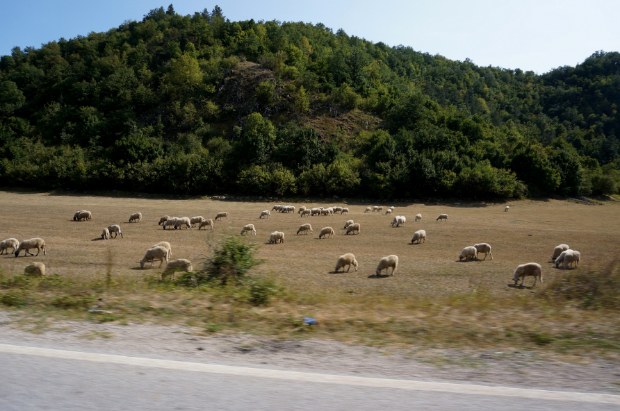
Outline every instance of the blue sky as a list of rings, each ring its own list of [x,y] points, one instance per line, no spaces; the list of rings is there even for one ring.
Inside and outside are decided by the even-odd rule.
[[[614,0],[434,0],[418,1],[316,0],[309,2],[273,0],[216,0],[212,2],[181,0],[172,3],[179,14],[192,14],[205,8],[212,10],[217,3],[229,20],[267,20],[320,22],[335,30],[342,28],[349,34],[390,45],[402,44],[423,52],[442,55],[453,60],[464,60],[469,57],[477,65],[527,70],[543,73],[560,66],[577,64],[597,50],[620,51],[620,1]],[[108,0],[104,1],[72,0],[40,1],[30,0],[4,0],[0,17],[0,55],[10,54],[12,47],[39,46],[44,43],[63,37],[67,39],[94,31],[104,31],[117,26],[126,20],[140,20],[150,9],[171,4],[148,0]]]

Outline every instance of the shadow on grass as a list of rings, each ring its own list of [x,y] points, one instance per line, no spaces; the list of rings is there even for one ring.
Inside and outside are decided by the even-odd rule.
[[[530,290],[534,288],[535,286],[518,285],[512,284],[508,284],[506,285],[510,288],[519,289],[530,289]]]
[[[376,275],[378,274],[373,274],[371,275],[370,275],[366,278],[373,279],[378,279],[391,277],[393,275],[387,274],[382,274]]]
[[[101,241],[105,239],[102,239],[104,238],[98,237],[91,240],[92,241]]]

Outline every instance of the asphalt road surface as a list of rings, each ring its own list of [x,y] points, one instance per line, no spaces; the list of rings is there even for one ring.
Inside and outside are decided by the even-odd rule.
[[[81,410],[131,411],[214,410],[389,410],[548,410],[561,408],[562,411],[582,410],[620,410],[620,396],[606,394],[530,389],[405,379],[383,378],[379,376],[359,376],[264,368],[252,366],[183,361],[160,357],[143,357],[53,349],[16,345],[0,344],[0,411],[63,410]]]

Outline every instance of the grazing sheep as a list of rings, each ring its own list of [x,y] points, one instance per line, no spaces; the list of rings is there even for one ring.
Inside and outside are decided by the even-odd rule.
[[[394,209],[387,209],[385,214],[388,215],[386,214],[391,214],[393,210]]]
[[[193,268],[192,264],[189,260],[185,259],[178,259],[176,260],[168,261],[164,271],[162,273],[162,279],[164,282],[167,276],[171,276],[173,281],[175,278],[175,273],[178,271],[192,272]]]
[[[338,206],[334,207],[332,207],[333,213],[339,212],[342,213],[343,208]]]
[[[163,228],[165,231],[166,227],[175,227],[176,230],[176,228],[175,226],[178,219],[178,217],[171,217],[163,223]]]
[[[383,207],[381,206],[374,206],[372,210],[372,212],[379,212],[383,211]]]
[[[566,269],[571,265],[574,263],[576,268],[578,265],[579,260],[580,262],[580,254],[578,251],[572,250],[571,252],[567,252],[564,256],[563,264],[563,268]]]
[[[333,214],[333,209],[331,208],[328,208],[321,210],[321,215],[325,215],[332,216]]]
[[[469,246],[464,248],[459,256],[459,261],[465,259],[466,262],[469,259],[473,260],[478,258],[477,257],[477,252],[478,254],[476,247],[472,246]]]
[[[164,261],[168,262],[168,257],[169,251],[167,248],[160,246],[154,246],[146,252],[142,260],[140,260],[140,265],[143,269],[146,262],[151,262],[151,269],[154,265],[154,260],[160,260],[160,268]]]
[[[551,259],[555,261],[560,255],[563,251],[565,251],[569,249],[569,246],[565,244],[560,244],[554,248],[554,251],[552,256]]]
[[[371,206],[367,207],[366,208],[364,212],[364,213],[371,212],[373,211],[373,207],[369,207]]]
[[[306,209],[301,212],[300,216],[303,217],[304,215],[311,216],[312,210]]]
[[[90,211],[84,210],[83,210],[76,212],[76,214],[74,216],[74,220],[81,221],[88,221],[92,219],[92,214]]]
[[[18,256],[21,250],[24,250],[24,255],[29,255],[27,254],[34,255],[28,251],[35,248],[37,249],[37,257],[42,249],[44,251],[44,255],[46,255],[46,249],[45,241],[40,238],[34,238],[32,239],[22,241],[14,252],[15,257],[19,257]]]
[[[415,217],[415,218],[414,222],[418,222],[422,220],[422,216],[421,214],[417,214]]]
[[[43,263],[39,262],[35,262],[27,266],[24,271],[27,276],[36,277],[40,277],[45,276],[45,266]]]
[[[354,220],[350,220],[346,221],[344,226],[343,229],[348,229],[346,228],[352,224],[354,224]]]
[[[376,272],[376,276],[380,276],[383,269],[387,270],[386,271],[386,276],[390,267],[393,268],[391,275],[393,276],[397,268],[398,264],[398,256],[394,255],[389,255],[391,256],[384,257],[381,259],[377,267]]]
[[[406,218],[403,216],[395,216],[391,224],[393,228],[394,227],[398,227],[402,225],[403,227],[405,226]]]
[[[349,209],[345,207],[345,208],[342,209],[341,214],[349,214]]]
[[[171,244],[170,243],[165,241],[162,241],[152,246],[151,248],[156,247],[163,247],[167,249],[168,250],[168,254],[167,256],[168,260],[169,260],[172,254]]]
[[[204,227],[210,226],[213,231],[214,225],[214,224],[213,220],[209,219],[206,219],[202,222],[201,222],[198,229],[200,230],[203,226]]]
[[[214,220],[216,221],[220,220],[225,217],[228,222],[229,220],[229,216],[228,212],[220,212],[215,216]]]
[[[142,216],[142,214],[138,212],[131,215],[129,219],[129,223],[136,222],[137,219],[137,222],[141,222]]]
[[[114,237],[115,238],[120,234],[123,239],[123,233],[122,235],[121,229],[119,225],[111,225],[107,227],[110,234],[110,239],[111,237],[112,239],[111,235],[114,233],[115,234]]]
[[[175,229],[180,229],[184,226],[187,228],[192,229],[191,222],[189,218],[190,217],[181,217],[180,219],[179,217],[175,223]]]
[[[313,232],[311,224],[304,224],[300,226],[297,232],[297,235],[301,233],[299,232],[304,232],[307,236],[308,232],[313,233]]]
[[[523,264],[518,266],[515,271],[513,277],[514,282],[516,286],[520,277],[522,279],[521,286],[523,286],[524,280],[526,276],[532,276],[536,279],[532,287],[536,285],[538,278],[542,284],[543,280],[542,275],[542,269],[540,265],[536,263],[529,263]]]
[[[280,205],[274,205],[271,211],[281,211],[279,210],[283,207]]]
[[[301,206],[298,211],[299,214],[300,212],[300,214],[307,209],[306,206]]]
[[[190,227],[192,227],[196,224],[200,225],[200,224],[206,220],[203,216],[195,216],[197,217],[192,217],[190,220]]]
[[[442,214],[437,217],[436,221],[443,220],[447,221],[448,219],[448,215],[446,214]]]
[[[573,250],[569,249],[561,252],[554,262],[557,269],[561,263],[562,264],[567,253],[572,253]]]
[[[270,212],[269,210],[265,210],[260,213],[259,219],[262,219],[263,217],[268,218],[270,218]]]
[[[345,235],[347,235],[350,233],[358,232],[356,233],[359,234],[360,234],[360,224],[358,223],[354,223],[350,225],[347,228]]]
[[[311,211],[311,216],[320,215],[322,210],[322,208],[312,208]]]
[[[272,233],[271,233],[269,241],[269,243],[277,244],[278,242],[283,243],[285,238],[285,236],[283,232],[280,232],[276,231]]]
[[[242,235],[247,232],[248,232],[255,235],[255,236],[257,235],[255,227],[253,224],[246,224],[242,229],[240,234]]]
[[[109,228],[104,228],[102,232],[101,238],[104,240],[108,240],[110,237],[110,233],[108,229]]]
[[[511,207],[507,206],[505,208],[505,212],[507,212],[510,208]]]
[[[167,215],[166,215],[162,217],[161,217],[159,221],[158,225],[162,225],[163,224],[169,219],[171,218]]]
[[[475,244],[474,247],[476,248],[477,252],[478,255],[482,253],[486,254],[485,255],[484,260],[486,260],[487,256],[487,254],[490,255],[492,261],[494,259],[493,258],[490,245],[486,243],[481,243],[479,244]]]
[[[287,209],[287,213],[294,213],[296,211],[296,207],[294,206],[288,206]]]
[[[354,255],[350,253],[346,253],[348,254],[343,255],[338,258],[337,263],[335,268],[335,272],[338,272],[339,269],[342,268],[344,273],[344,267],[348,265],[347,271],[348,273],[352,264],[355,268],[355,271],[358,271],[358,263]]]
[[[0,254],[8,254],[8,248],[12,248],[12,253],[17,249],[19,245],[19,241],[14,238],[10,238],[0,242]]]
[[[321,231],[319,235],[319,239],[323,237],[324,236],[327,238],[331,237],[332,239],[334,236],[334,230],[330,227],[325,227],[321,229]]]
[[[419,230],[414,233],[414,234],[411,241],[412,245],[415,241],[417,241],[419,245],[423,239],[425,243],[426,238],[426,234],[425,230]]]

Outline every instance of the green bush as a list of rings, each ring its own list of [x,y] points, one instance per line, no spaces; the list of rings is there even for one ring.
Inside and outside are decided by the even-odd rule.
[[[51,305],[58,308],[68,309],[87,308],[93,305],[95,301],[95,296],[86,292],[81,293],[69,295],[64,295],[56,297],[52,300]]]
[[[267,105],[270,104],[274,101],[274,97],[275,85],[274,83],[267,81],[262,82],[255,88],[256,98],[260,103]]]
[[[596,174],[591,177],[591,181],[592,193],[598,195],[607,195],[614,194],[618,193],[618,187],[616,182],[613,177],[606,175]]]
[[[282,289],[276,281],[268,278],[256,277],[249,277],[247,283],[249,289],[250,297],[250,301],[253,305],[260,306],[268,305],[272,297],[276,296]]]
[[[20,308],[26,305],[28,301],[26,295],[23,291],[10,291],[1,295],[0,296],[0,303],[1,303],[7,306]]]

